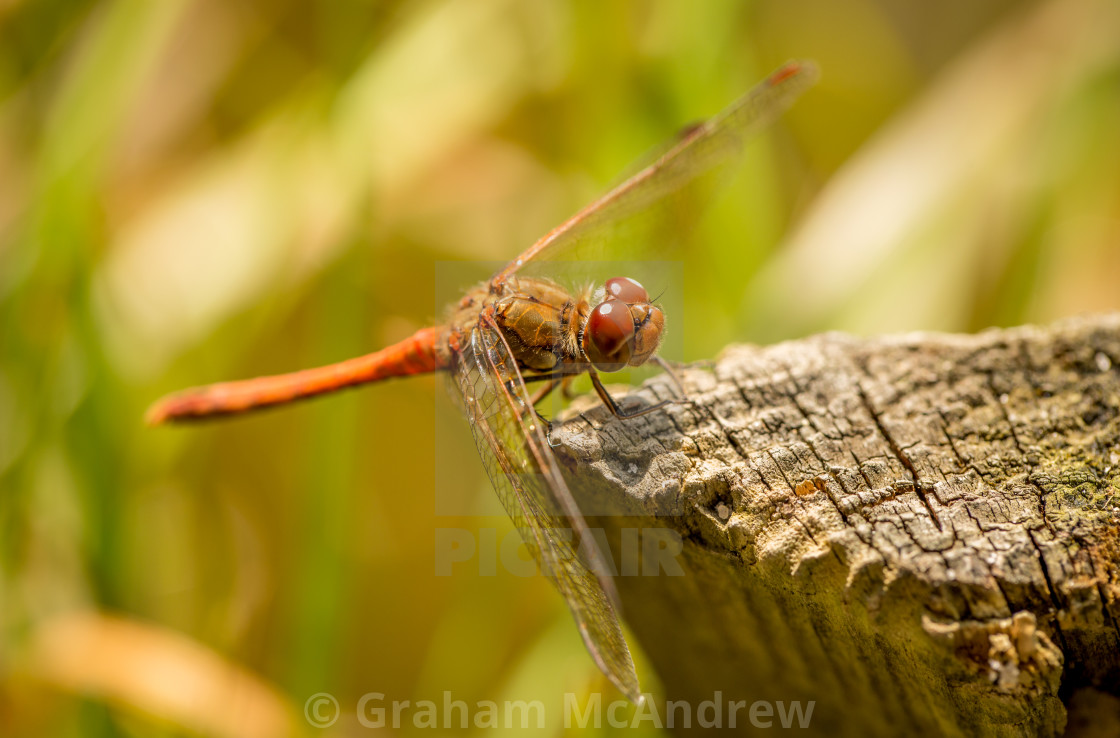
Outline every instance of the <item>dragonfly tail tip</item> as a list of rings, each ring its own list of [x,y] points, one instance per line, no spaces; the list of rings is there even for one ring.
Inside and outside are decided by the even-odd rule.
[[[163,424],[172,415],[165,400],[159,400],[151,405],[147,410],[144,417],[145,425],[151,427]]]

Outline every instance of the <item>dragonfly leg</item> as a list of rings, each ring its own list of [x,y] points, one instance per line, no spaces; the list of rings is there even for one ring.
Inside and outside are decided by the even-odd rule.
[[[538,391],[535,395],[532,411],[545,428],[546,439],[550,447],[555,447],[557,444],[553,442],[551,435],[553,428],[553,423],[536,409],[535,404],[538,401],[537,396],[541,396],[542,400],[544,395],[549,394],[546,392]],[[548,385],[547,388],[550,392],[558,381],[560,380],[556,380]]]
[[[550,448],[557,448],[560,444],[552,439],[551,435],[553,428],[552,423],[547,423],[546,434],[546,440]]]
[[[536,382],[558,379],[565,375],[560,372],[550,372],[552,373],[532,374],[523,375],[522,379],[525,384],[528,384]],[[513,382],[512,380],[507,380],[507,387],[512,388]]]
[[[676,388],[681,402],[687,402],[689,398],[687,393],[683,385],[672,364],[663,358],[655,355],[654,360],[669,377],[671,381]]]
[[[624,412],[603,385],[596,371],[589,368],[588,373],[597,393],[609,410],[617,417],[624,419],[628,419],[641,416],[678,402],[678,400],[665,400],[634,412]]]
[[[540,381],[546,382],[530,396],[528,406],[521,408],[519,415],[523,418],[532,412],[545,427],[547,439],[550,445],[553,445],[551,437],[552,425],[551,421],[543,415],[536,409],[536,405],[551,393],[561,381],[558,375],[531,375],[524,378],[524,382]],[[507,387],[512,388],[513,382],[507,382]]]
[[[551,393],[562,380],[550,377],[547,382],[534,392],[530,397],[530,404],[534,407]]]
[[[553,426],[552,422],[547,418],[536,408],[537,404],[543,400],[560,385],[565,399],[571,399],[572,395],[568,388],[575,377],[571,373],[556,372],[549,374],[530,375],[523,378],[526,383],[537,381],[546,382],[529,397],[532,411],[544,425],[546,429],[546,438],[550,446],[555,448],[556,444],[551,437]],[[522,415],[526,414],[529,410],[523,410]]]
[[[561,391],[565,400],[572,400],[576,396],[571,387],[575,379],[575,375],[567,375],[561,382]]]
[[[545,430],[546,439],[550,447],[554,447],[557,445],[552,440],[551,435],[553,428],[553,424],[549,419],[545,417],[534,407],[532,411],[544,426]]]
[[[547,397],[566,376],[558,371],[554,373],[529,375],[523,377],[523,383],[528,384],[534,382],[547,382],[529,397],[529,404],[534,407],[541,401]],[[513,380],[507,380],[506,385],[506,389],[512,394],[517,394],[514,388],[515,384]]]

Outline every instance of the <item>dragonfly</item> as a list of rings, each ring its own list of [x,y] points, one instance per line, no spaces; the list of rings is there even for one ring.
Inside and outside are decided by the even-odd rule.
[[[813,62],[791,60],[719,114],[684,131],[631,176],[542,237],[484,283],[468,289],[442,325],[423,328],[404,340],[375,352],[330,365],[284,374],[191,388],[159,399],[148,411],[149,424],[197,420],[247,412],[391,378],[434,372],[450,372],[493,487],[536,563],[564,597],[594,664],[634,703],[642,700],[632,657],[622,631],[619,598],[603,546],[592,535],[551,451],[550,426],[536,408],[545,397],[577,376],[587,374],[598,396],[613,415],[626,419],[658,411],[679,397],[628,411],[610,395],[599,375],[653,362],[669,368],[657,353],[665,330],[665,312],[637,280],[624,276],[610,277],[596,286],[572,288],[553,277],[564,265],[613,248],[634,257],[658,252],[671,228],[680,227],[683,209],[690,217],[697,208],[683,206],[689,193],[704,193],[743,160],[746,140],[785,111],[819,76]]]

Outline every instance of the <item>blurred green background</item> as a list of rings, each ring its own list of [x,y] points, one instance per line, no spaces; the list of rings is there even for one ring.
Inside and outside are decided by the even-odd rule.
[[[0,734],[18,736],[367,734],[353,707],[369,691],[394,699],[540,700],[549,708],[547,734],[563,733],[562,693],[616,695],[586,655],[562,601],[543,579],[483,575],[469,565],[436,577],[436,528],[508,529],[466,429],[432,377],[400,381],[246,419],[190,428],[144,428],[143,409],[160,394],[186,385],[305,368],[373,350],[437,319],[435,276],[437,262],[508,259],[603,189],[636,158],[689,122],[717,111],[789,57],[817,59],[824,77],[760,142],[728,193],[711,208],[686,259],[686,313],[669,329],[680,332],[685,359],[709,358],[733,341],[771,342],[817,331],[975,330],[1120,307],[1120,16],[1115,0],[951,2],[798,0],[604,3],[501,0],[470,2],[4,1],[0,15]],[[325,732],[307,725],[303,702],[317,691],[337,696],[343,717]],[[474,516],[436,516],[436,477],[451,478]],[[638,654],[639,677],[653,691],[658,680]]]

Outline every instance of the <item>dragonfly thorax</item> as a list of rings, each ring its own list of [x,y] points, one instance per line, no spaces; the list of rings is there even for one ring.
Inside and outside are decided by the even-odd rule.
[[[609,279],[602,288],[593,291],[589,289],[576,294],[549,280],[530,278],[515,278],[508,281],[500,294],[485,294],[463,306],[469,311],[492,306],[495,321],[502,332],[511,353],[522,369],[532,372],[548,372],[579,373],[590,365],[601,371],[617,371],[627,366],[640,366],[651,358],[659,346],[664,326],[664,317],[660,308],[652,304],[645,289],[632,279],[622,278]]]
[[[551,372],[583,362],[579,344],[579,333],[591,308],[584,294],[576,295],[550,280],[531,278],[513,278],[506,283],[504,294],[497,296],[493,304],[494,318],[504,337],[511,353],[521,367],[534,372]]]

